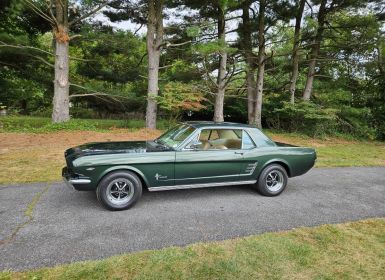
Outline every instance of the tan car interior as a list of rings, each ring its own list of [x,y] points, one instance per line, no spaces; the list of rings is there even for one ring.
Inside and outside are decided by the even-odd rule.
[[[223,150],[228,149],[241,149],[242,145],[242,141],[241,139],[242,131],[238,135],[234,130],[224,129],[219,129],[215,130],[202,130],[199,140],[202,144],[198,148],[204,150],[219,149]]]

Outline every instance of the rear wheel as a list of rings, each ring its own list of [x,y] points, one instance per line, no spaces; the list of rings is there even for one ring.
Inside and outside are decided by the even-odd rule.
[[[271,164],[263,169],[255,186],[258,192],[266,196],[275,196],[280,194],[286,187],[288,179],[287,173],[284,167],[278,164]]]
[[[135,204],[138,201],[142,194],[142,185],[141,181],[138,176],[134,173],[129,171],[117,171],[119,172],[114,172],[107,175],[102,179],[98,185],[96,192],[98,200],[102,203],[103,206],[110,210],[124,210],[129,208]]]

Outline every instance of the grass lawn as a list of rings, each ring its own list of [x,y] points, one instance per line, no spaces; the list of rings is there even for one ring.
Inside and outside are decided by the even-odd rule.
[[[334,225],[325,225],[312,228],[301,228],[289,231],[270,233],[242,238],[217,242],[192,244],[186,247],[172,247],[159,250],[153,250],[121,255],[97,261],[76,262],[72,264],[23,272],[0,272],[0,279],[174,279],[382,279],[385,274],[385,219],[372,219],[363,221]]]
[[[148,131],[139,128],[145,123],[138,120],[123,121],[113,120],[73,120],[68,124],[51,125],[48,118],[14,117],[0,117],[0,124],[0,172],[0,184],[49,181],[57,181],[61,179],[61,168],[65,165],[63,153],[66,148],[88,142],[154,139],[160,134],[162,130]],[[267,134],[274,140],[298,145],[315,147],[318,155],[317,167],[356,166],[385,166],[385,143],[381,142],[350,140],[338,138],[315,139],[301,135],[278,133],[268,131]],[[168,126],[167,122],[161,120],[160,127],[164,128]]]

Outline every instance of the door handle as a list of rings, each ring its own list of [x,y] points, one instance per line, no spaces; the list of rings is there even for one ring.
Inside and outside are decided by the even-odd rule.
[[[243,155],[245,153],[243,152],[233,152],[236,154]]]

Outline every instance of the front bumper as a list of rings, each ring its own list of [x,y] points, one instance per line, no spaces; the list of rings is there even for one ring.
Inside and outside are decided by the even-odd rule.
[[[62,175],[63,181],[64,181],[66,186],[70,188],[72,190],[87,190],[87,186],[91,183],[91,180],[88,178],[80,178],[72,176],[71,175],[67,167],[64,167],[62,170]]]

